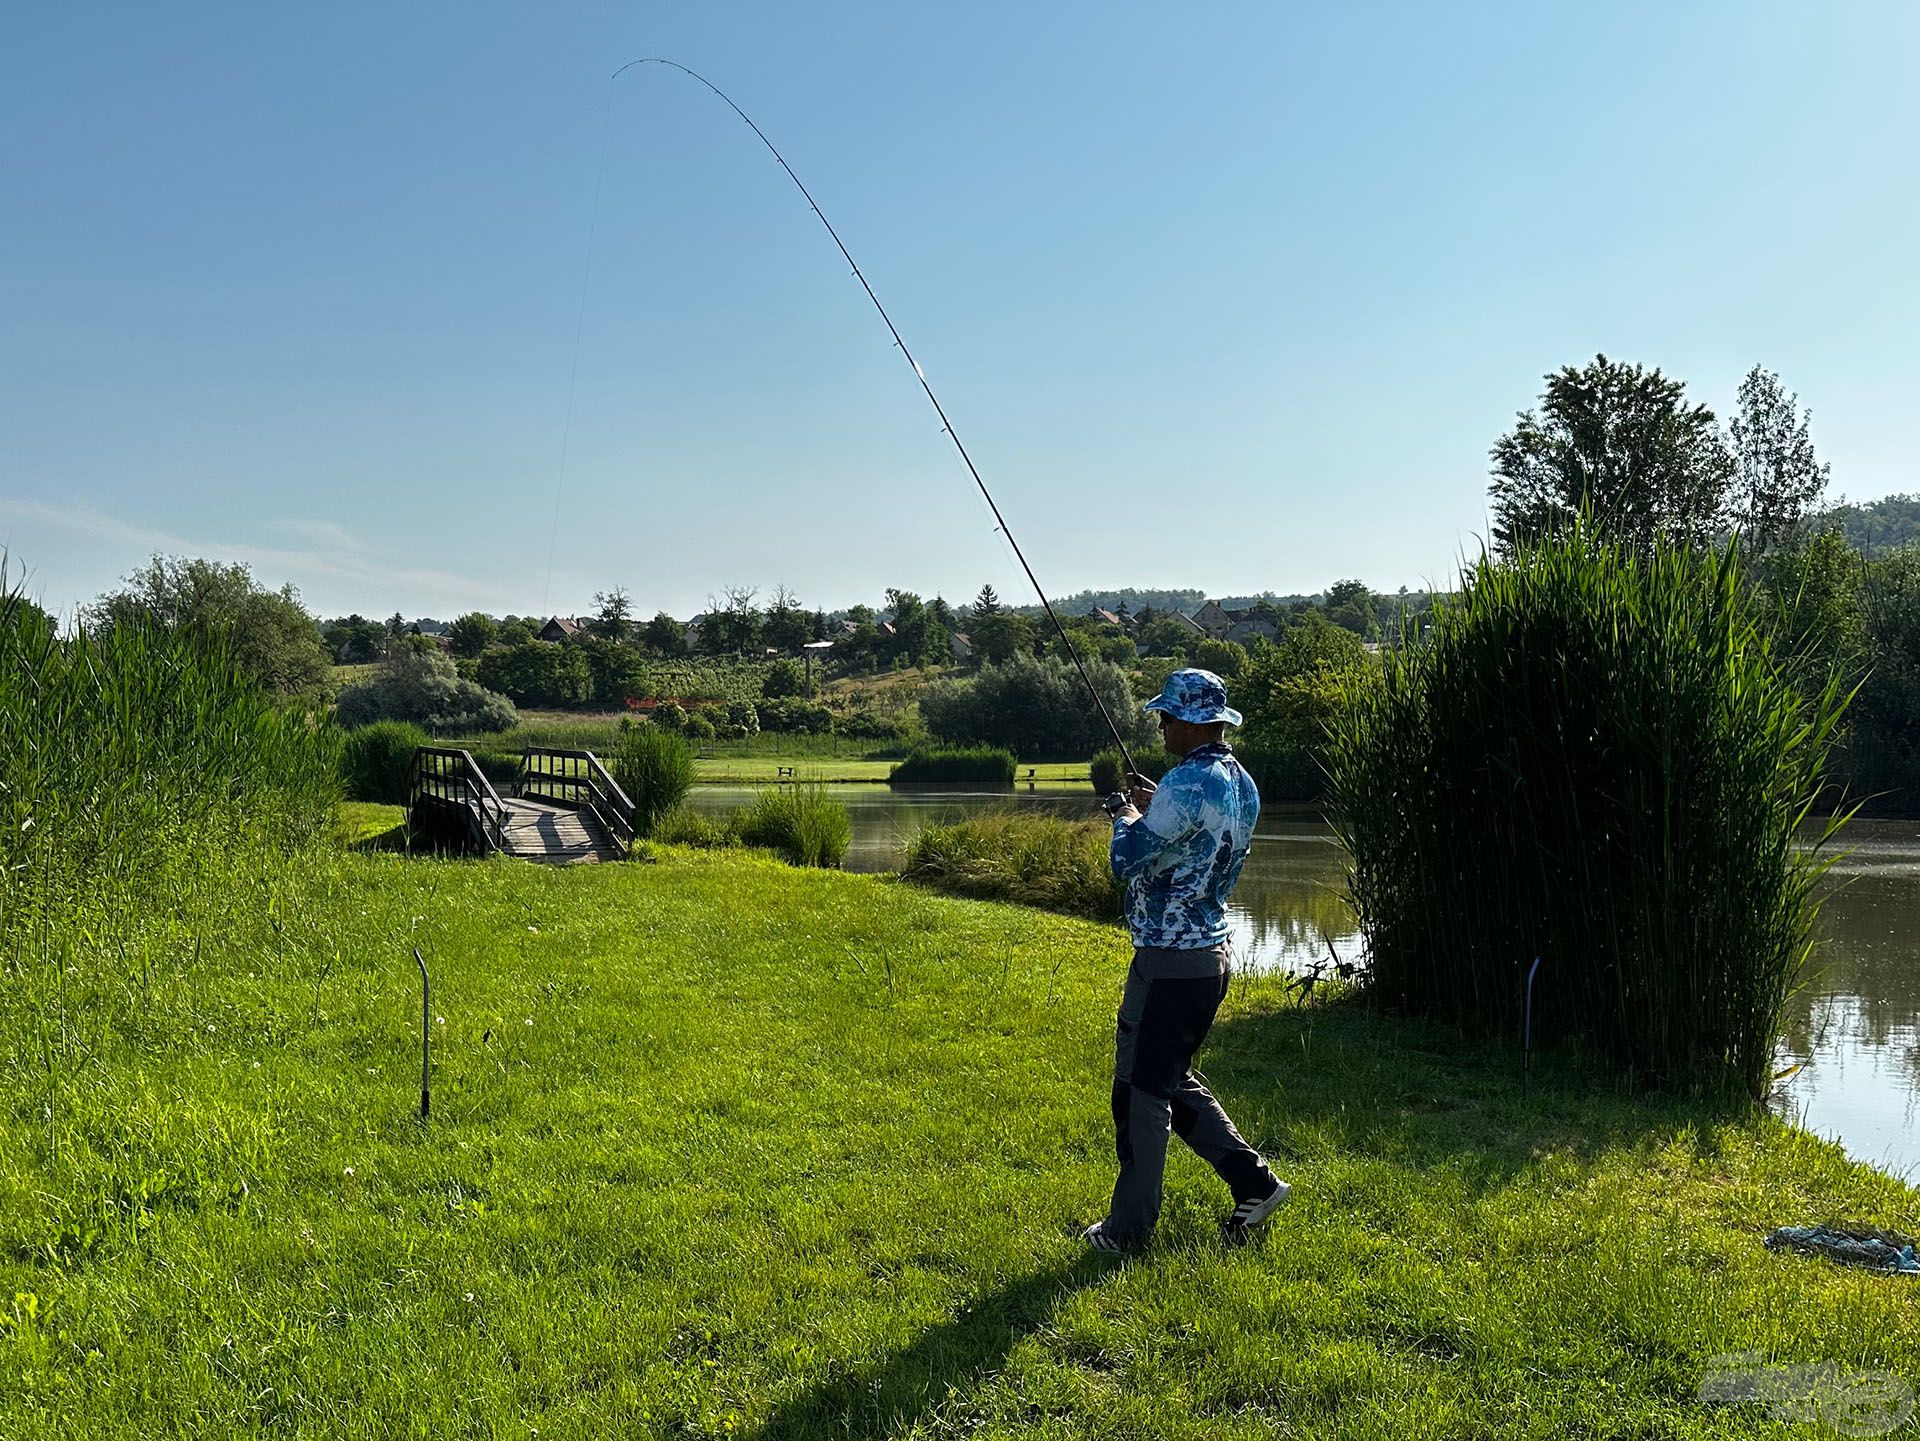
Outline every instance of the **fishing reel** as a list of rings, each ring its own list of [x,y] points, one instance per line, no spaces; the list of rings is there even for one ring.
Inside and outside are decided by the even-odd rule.
[[[1120,813],[1132,805],[1131,799],[1125,791],[1115,791],[1107,796],[1101,803],[1101,807],[1109,818],[1117,818]]]

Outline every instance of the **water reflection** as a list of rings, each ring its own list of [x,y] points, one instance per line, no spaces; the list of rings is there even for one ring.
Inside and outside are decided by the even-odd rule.
[[[1913,933],[1920,911],[1920,824],[1910,821],[1860,821],[1846,831],[1847,855],[1829,878],[1816,949],[1816,966],[1788,1006],[1781,1064],[1807,1063],[1789,1084],[1788,1095],[1807,1128],[1843,1141],[1851,1154],[1897,1173],[1920,1174],[1920,946]],[[1328,828],[1318,822],[1270,815],[1263,818],[1232,906],[1235,950],[1243,965],[1299,969],[1327,957],[1329,942],[1344,960],[1360,955],[1358,927],[1343,898],[1343,857]],[[893,791],[877,786],[843,786],[834,792],[850,809],[855,827],[847,867],[870,873],[898,868],[906,843],[920,826],[1011,804],[1077,817],[1098,815],[1096,800],[1084,787],[1023,789],[1016,793]],[[732,811],[753,798],[752,787],[697,787],[692,805],[709,815]]]

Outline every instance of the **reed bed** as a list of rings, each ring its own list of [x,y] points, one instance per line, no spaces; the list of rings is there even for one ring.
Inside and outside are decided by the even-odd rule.
[[[1432,631],[1420,644],[1387,654],[1382,678],[1336,726],[1331,757],[1333,821],[1352,858],[1351,897],[1369,944],[1372,994],[1383,1004],[1495,1035],[1520,1037],[1527,970],[1540,957],[1534,1024],[1538,1039],[1584,1038],[1621,1074],[1643,1084],[1767,1086],[1783,1002],[1809,952],[1830,823],[1807,852],[1795,835],[1822,790],[1828,747],[1847,698],[1833,686],[1810,698],[1797,694],[1745,605],[1737,552],[1627,551],[1584,531],[1469,570],[1456,601],[1435,608]]]
[[[1117,747],[1110,747],[1097,753],[1090,762],[1090,778],[1093,790],[1103,796],[1122,789],[1127,771],[1125,757]],[[1133,754],[1134,769],[1148,779],[1157,782],[1181,759],[1164,750],[1156,742],[1153,746],[1137,748]]]
[[[1059,817],[1009,810],[990,812],[950,824],[925,826],[910,843],[902,875],[907,880],[946,892],[976,898],[1012,901],[1094,919],[1116,919],[1121,915],[1123,890],[1110,871],[1109,856],[1112,828],[1103,820],[1072,821]]]
[[[838,868],[851,844],[852,826],[849,810],[819,785],[801,784],[769,788],[734,815],[730,827],[743,845],[777,850],[790,864],[805,867]]]
[[[916,748],[888,774],[889,784],[911,784],[956,782],[1010,785],[1014,782],[1017,763],[1014,754],[1004,748],[981,746],[958,748]]]

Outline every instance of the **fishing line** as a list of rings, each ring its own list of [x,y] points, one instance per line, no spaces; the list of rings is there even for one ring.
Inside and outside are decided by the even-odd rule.
[[[794,183],[835,244],[887,328],[939,418],[943,434],[951,440],[1040,601],[1122,755],[1129,773],[1135,768],[1128,745],[1094,684],[1086,667],[962,441],[957,434],[937,396],[891,318],[843,241],[802,181],[764,132],[732,99],[702,75],[677,62],[658,57],[643,57],[620,67],[610,77],[609,86],[628,70],[646,64],[659,64],[678,71],[697,81],[726,104],[753,132]]]
[[[603,121],[602,146],[591,208],[588,242],[573,346],[550,533],[549,556],[543,592],[542,611],[549,614],[551,583],[554,567],[575,402],[584,320],[590,292],[591,270],[595,252],[598,218],[609,147],[613,93],[610,82]]]

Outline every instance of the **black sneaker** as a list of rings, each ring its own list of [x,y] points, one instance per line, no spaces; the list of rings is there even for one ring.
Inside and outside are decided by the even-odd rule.
[[[1131,1254],[1135,1248],[1125,1244],[1109,1235],[1105,1228],[1105,1222],[1090,1225],[1082,1234],[1081,1240],[1094,1252],[1106,1255],[1123,1256]]]
[[[1263,1196],[1240,1201],[1222,1223],[1223,1234],[1229,1242],[1237,1244],[1249,1239],[1255,1230],[1264,1224],[1289,1197],[1291,1188],[1288,1183],[1276,1179],[1272,1190]]]

